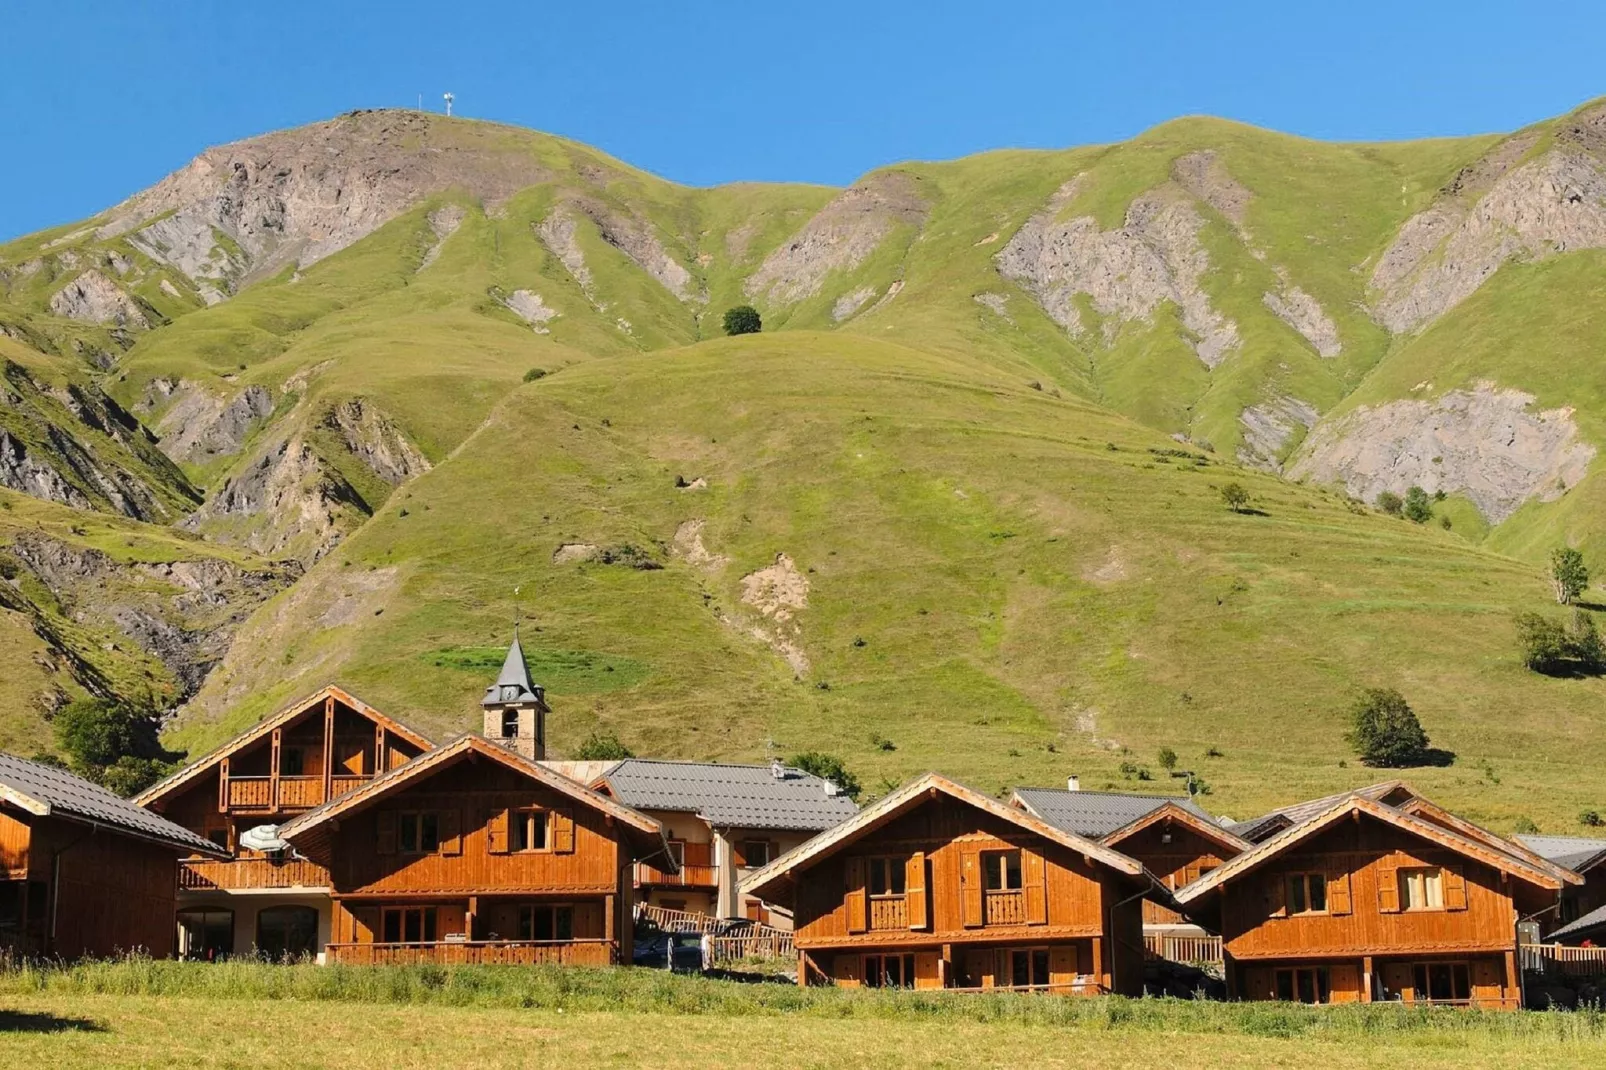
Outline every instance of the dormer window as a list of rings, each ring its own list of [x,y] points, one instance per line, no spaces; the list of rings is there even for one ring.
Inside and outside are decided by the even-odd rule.
[[[505,710],[502,715],[502,725],[501,736],[506,739],[513,739],[519,737],[519,715],[517,710]]]

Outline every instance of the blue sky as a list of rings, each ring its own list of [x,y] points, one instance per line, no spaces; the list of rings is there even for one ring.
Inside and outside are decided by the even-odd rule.
[[[691,184],[766,178],[843,184],[876,165],[912,158],[946,158],[1003,146],[1052,147],[1122,139],[1179,114],[1214,114],[1323,139],[1392,139],[1513,129],[1606,93],[1598,43],[1606,37],[1606,4],[1553,2],[1538,10],[1513,3],[1128,3],[891,2],[496,4],[388,2],[164,3],[4,0],[0,12],[7,61],[0,85],[0,239],[86,216],[153,182],[209,145],[369,106],[440,106],[443,90],[456,93],[458,113],[529,126],[577,138],[666,177]]]

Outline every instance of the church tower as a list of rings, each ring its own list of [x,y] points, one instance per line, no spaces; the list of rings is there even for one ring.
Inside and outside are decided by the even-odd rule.
[[[482,702],[485,737],[532,760],[543,760],[545,756],[545,716],[550,710],[544,700],[544,688],[533,683],[516,628],[514,637],[497,681],[488,688]]]

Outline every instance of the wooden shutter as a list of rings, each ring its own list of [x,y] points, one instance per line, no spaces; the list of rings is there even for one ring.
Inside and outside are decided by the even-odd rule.
[[[980,927],[984,923],[983,900],[983,883],[979,850],[962,850],[960,876],[961,922],[964,927]]]
[[[1047,924],[1046,869],[1042,855],[1033,850],[1022,848],[1022,883],[1026,923],[1031,924]]]
[[[552,848],[555,853],[573,853],[575,849],[575,827],[572,811],[565,809],[553,809],[551,813]]]
[[[745,849],[746,841],[731,841],[732,861],[737,868],[748,868]]]
[[[1445,909],[1451,911],[1462,911],[1468,908],[1466,883],[1462,867],[1458,865],[1443,866],[1443,899]]]
[[[393,811],[378,811],[376,815],[376,853],[382,855],[391,855],[397,853],[397,814]]]
[[[1287,875],[1283,873],[1274,873],[1266,875],[1267,884],[1265,888],[1265,900],[1268,917],[1277,918],[1284,918],[1288,916],[1286,900],[1287,880]]]
[[[862,960],[860,954],[855,953],[840,953],[833,956],[833,975],[839,986],[856,988],[861,986],[862,970]]]
[[[456,807],[438,812],[438,823],[440,851],[441,855],[460,855],[462,851],[462,842],[460,812]]]
[[[1498,1007],[1503,1005],[1505,976],[1503,967],[1495,958],[1474,959],[1471,964],[1472,994],[1476,1005]]]
[[[487,821],[487,852],[493,854],[505,854],[509,852],[509,811],[505,808],[490,811]]]
[[[1399,913],[1401,908],[1400,904],[1397,866],[1391,863],[1380,863],[1375,870],[1377,885],[1377,905],[1379,913]]]
[[[466,934],[466,910],[462,904],[443,904],[438,908],[437,921],[437,935],[438,939],[444,939],[447,934]]]
[[[925,856],[923,852],[915,852],[906,862],[906,910],[908,926],[911,930],[920,930],[927,929],[930,923],[926,874]]]
[[[1341,869],[1335,869],[1327,874],[1326,894],[1327,898],[1327,913],[1331,915],[1348,915],[1352,913],[1352,902],[1349,872]]]
[[[845,871],[845,900],[847,931],[851,933],[861,933],[867,930],[867,898],[865,868],[865,859],[858,857],[846,858]]]
[[[1059,944],[1050,947],[1049,976],[1050,985],[1065,986],[1074,984],[1078,972],[1077,951],[1075,945]]]
[[[914,988],[919,989],[939,989],[944,987],[940,971],[940,954],[934,950],[914,953],[915,970],[914,975]]]
[[[1330,998],[1331,1003],[1345,1003],[1360,1002],[1362,998],[1360,972],[1356,964],[1340,964],[1329,966]]]
[[[1389,962],[1381,965],[1381,973],[1385,1000],[1402,1000],[1413,997],[1413,978],[1410,964]]]

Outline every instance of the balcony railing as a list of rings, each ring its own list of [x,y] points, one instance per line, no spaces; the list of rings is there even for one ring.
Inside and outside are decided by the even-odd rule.
[[[1019,890],[990,890],[985,892],[984,905],[984,924],[989,926],[1000,925],[1017,925],[1026,923],[1026,914],[1024,893]]]
[[[248,857],[229,860],[193,859],[180,862],[178,884],[179,890],[190,891],[276,889],[327,889],[330,884],[328,872],[324,867],[303,859],[290,859],[279,861],[263,857]]]
[[[1575,978],[1597,978],[1606,977],[1606,947],[1578,947],[1555,944],[1523,944],[1520,949],[1523,969],[1548,975]]]
[[[869,929],[874,931],[891,930],[908,930],[907,900],[903,895],[896,896],[871,897],[869,901]]]
[[[635,867],[635,883],[638,887],[647,886],[717,888],[718,882],[717,869],[712,863],[711,845],[704,843],[685,843],[681,845],[682,863],[678,873],[668,872],[646,863],[637,863]]]
[[[559,942],[515,941],[441,941],[426,943],[330,943],[326,947],[328,961],[351,965],[468,964],[525,965],[550,964],[557,965],[606,966],[614,962],[616,945],[612,940],[576,940]]]
[[[228,807],[230,811],[261,812],[305,811],[320,805],[326,801],[322,776],[299,776],[274,778],[265,776],[231,776],[228,781]],[[331,777],[331,798],[337,798],[373,780],[372,776],[343,774]]]
[[[1162,933],[1144,933],[1144,939],[1146,955],[1150,959],[1161,959],[1189,965],[1218,964],[1223,961],[1222,942],[1220,936],[1198,935],[1174,935]]]

